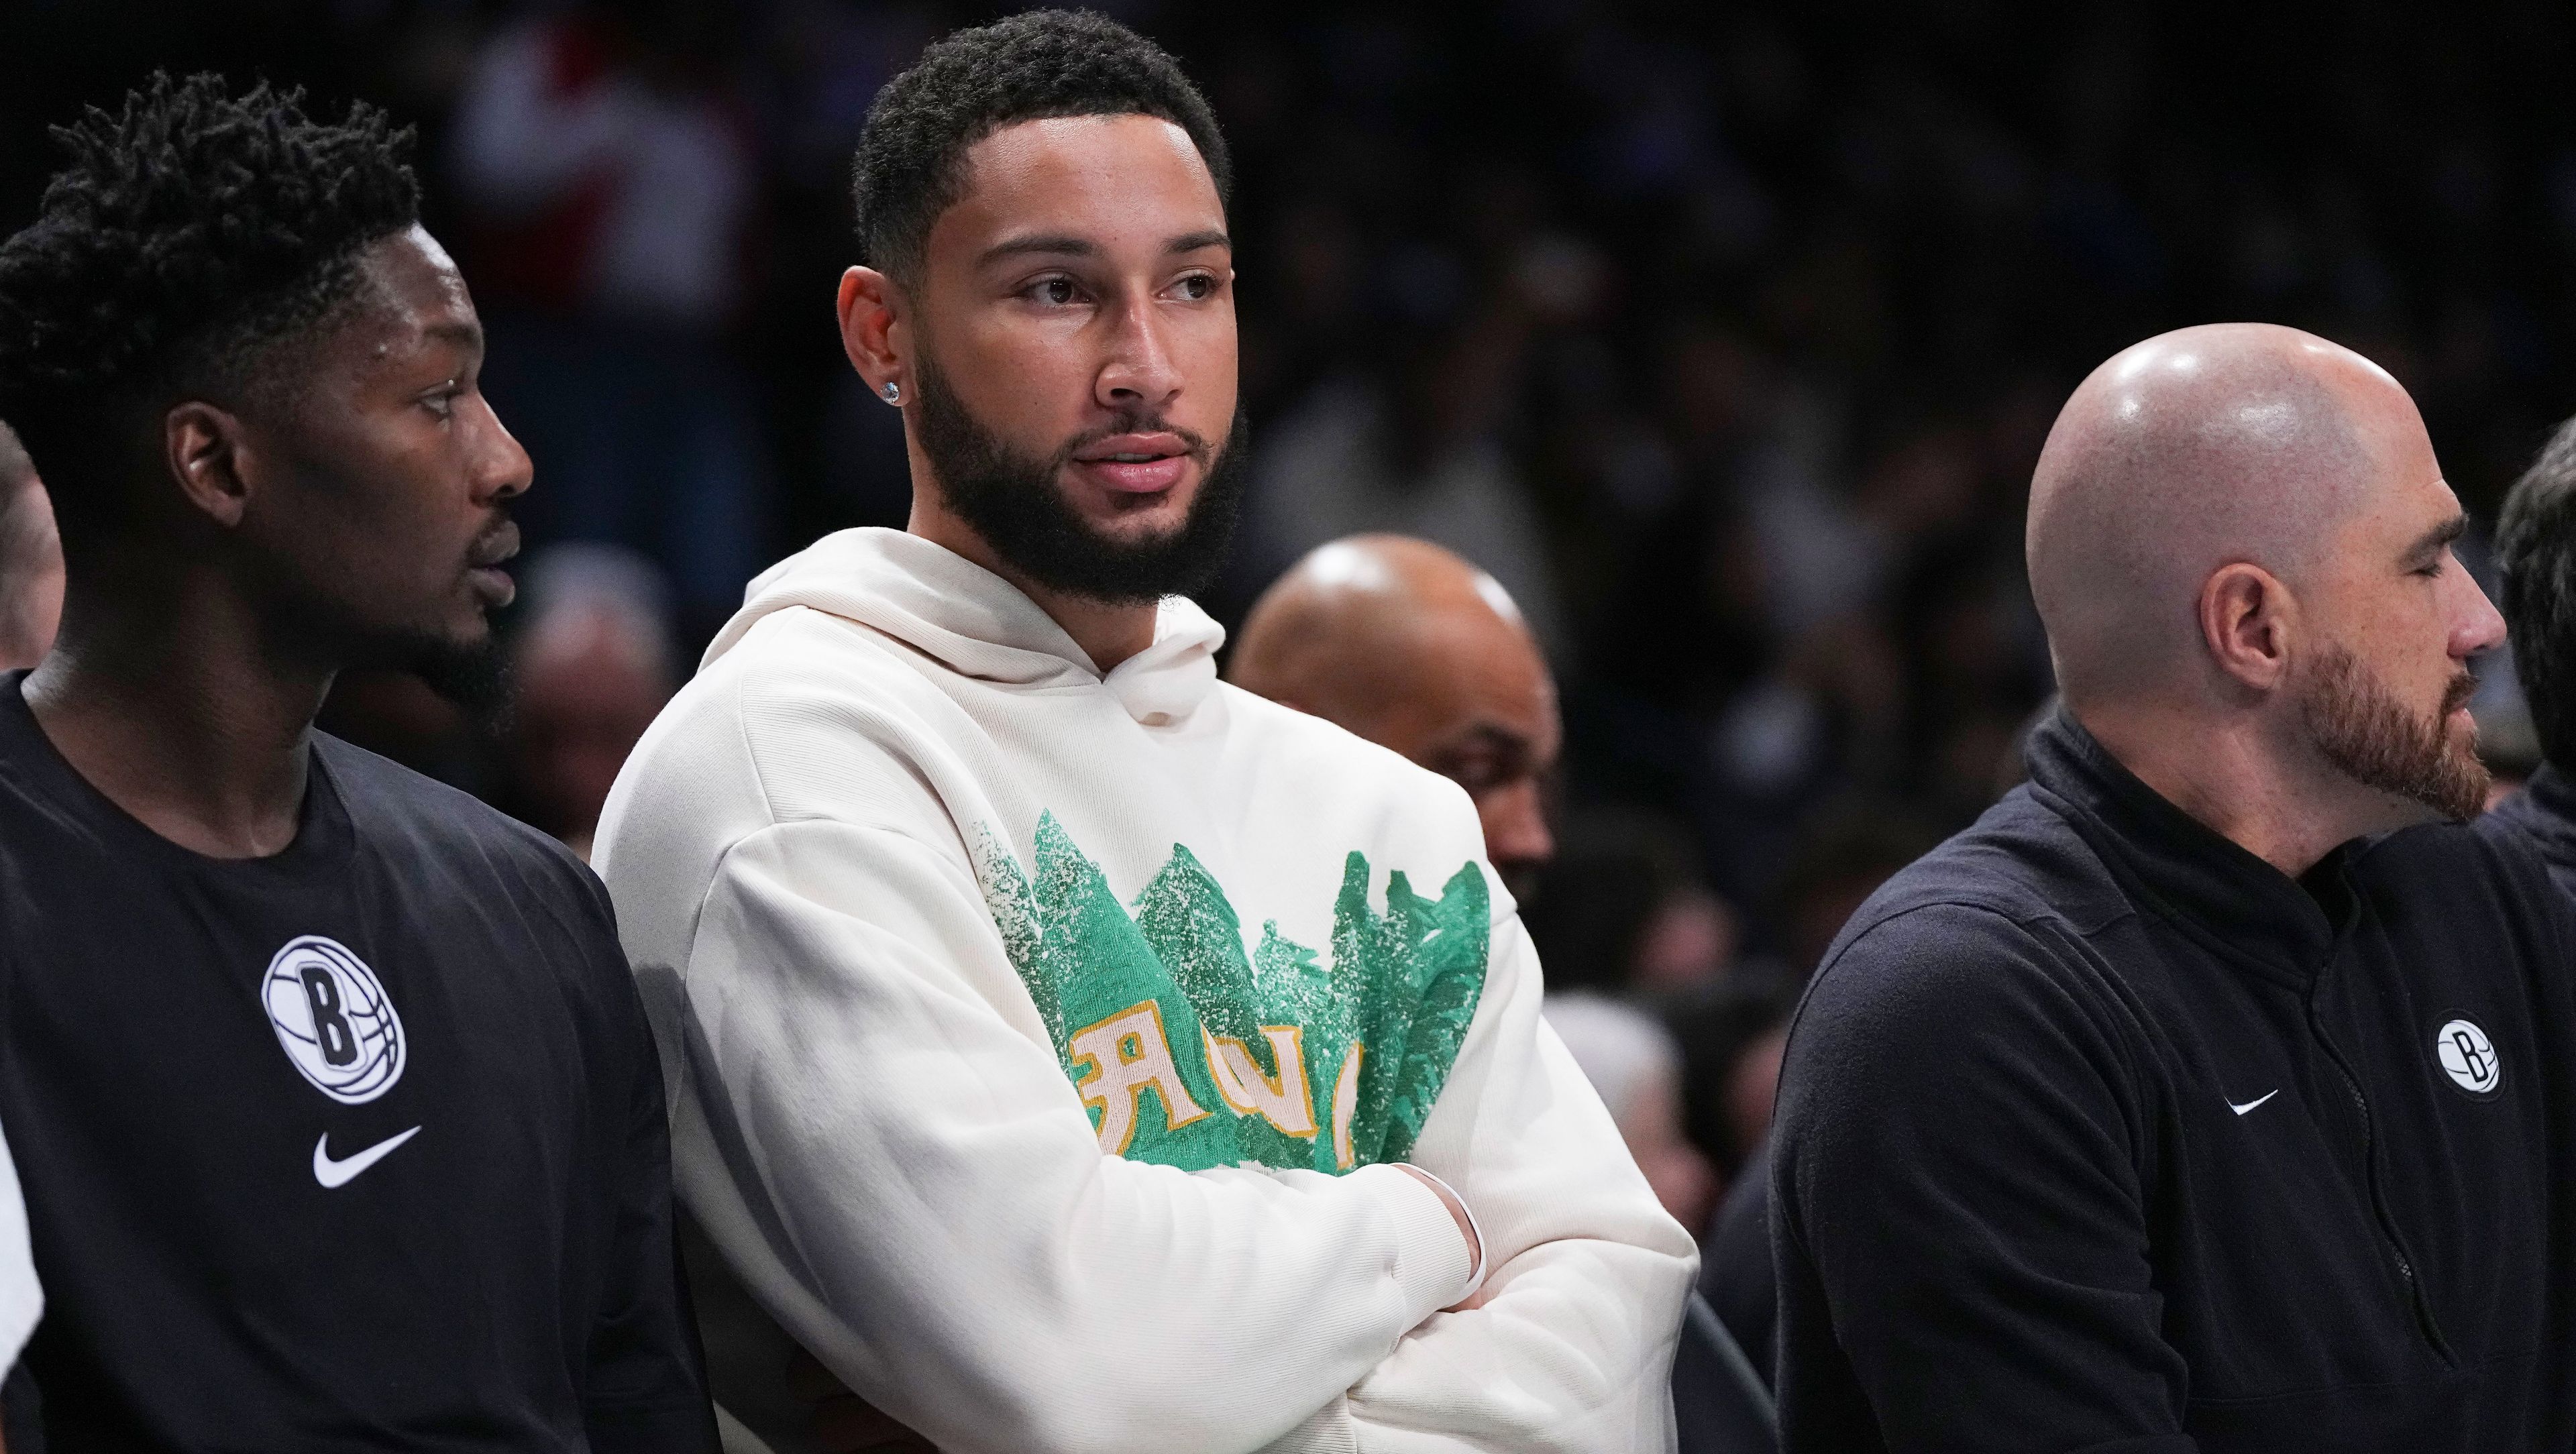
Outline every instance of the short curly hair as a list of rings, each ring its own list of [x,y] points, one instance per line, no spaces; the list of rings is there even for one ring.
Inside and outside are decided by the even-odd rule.
[[[300,90],[277,91],[263,83],[236,97],[217,74],[177,81],[158,73],[114,115],[96,108],[52,133],[69,154],[69,165],[50,180],[36,221],[0,245],[0,417],[15,426],[53,491],[58,514],[80,520],[110,518],[119,497],[112,461],[130,454],[135,412],[197,394],[224,403],[255,384],[274,344],[318,326],[358,290],[358,252],[418,220],[420,188],[408,161],[413,136],[376,109],[355,102],[337,125],[307,118]]]
[[[1044,9],[953,33],[928,46],[915,64],[887,84],[871,106],[855,155],[853,188],[857,235],[866,262],[902,282],[916,277],[928,233],[937,219],[965,193],[965,151],[992,132],[1023,121],[1057,117],[1140,114],[1168,120],[1188,134],[1208,169],[1221,201],[1230,194],[1231,159],[1206,100],[1166,52],[1122,24],[1095,13]]]

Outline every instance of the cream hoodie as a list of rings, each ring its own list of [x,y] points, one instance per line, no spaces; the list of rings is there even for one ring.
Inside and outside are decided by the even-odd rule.
[[[1222,630],[1184,599],[1164,603],[1153,646],[1103,677],[1051,618],[1004,580],[923,539],[887,530],[836,533],[767,572],[623,770],[600,826],[598,856],[663,1049],[679,1192],[768,1312],[858,1393],[955,1454],[1049,1451],[1665,1451],[1673,1443],[1666,1378],[1695,1250],[1653,1197],[1596,1096],[1539,1016],[1540,973],[1514,908],[1484,863],[1477,817],[1457,787],[1335,727],[1219,683],[1212,658]],[[1394,1161],[1444,1179],[1475,1215],[1486,1253],[1482,1275],[1438,1197]]]

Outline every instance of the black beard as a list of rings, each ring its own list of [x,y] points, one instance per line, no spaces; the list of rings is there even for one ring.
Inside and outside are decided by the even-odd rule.
[[[2491,775],[2473,752],[2453,748],[2445,731],[2449,712],[2468,699],[2475,681],[2464,671],[2452,684],[2430,723],[2416,718],[2350,653],[2337,648],[2322,656],[2302,695],[2301,710],[2311,739],[2330,764],[2363,785],[2415,801],[2448,819],[2464,820],[2476,816],[2483,806]]]
[[[916,434],[946,503],[1003,561],[1049,589],[1109,604],[1150,603],[1171,595],[1195,595],[1214,580],[1230,545],[1243,494],[1246,424],[1238,410],[1222,449],[1211,451],[1201,437],[1144,414],[1132,414],[1071,440],[1043,461],[1020,455],[972,415],[924,353],[915,360]],[[1056,483],[1077,450],[1101,438],[1128,432],[1168,432],[1179,436],[1203,468],[1202,484],[1181,527],[1161,535],[1126,542],[1098,532],[1065,502]]]
[[[495,730],[504,724],[514,684],[511,662],[496,636],[490,635],[471,646],[443,640],[413,642],[395,659],[423,681],[431,690]]]

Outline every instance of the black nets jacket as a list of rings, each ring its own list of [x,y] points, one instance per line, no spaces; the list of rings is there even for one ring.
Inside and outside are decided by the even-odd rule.
[[[2062,713],[2032,737],[2030,782],[1883,888],[1847,925],[1805,997],[1790,1039],[1774,1137],[1774,1249],[1782,1284],[1780,1392],[1787,1448],[1800,1451],[1949,1450],[2180,1454],[2184,1451],[2568,1451],[2576,1442],[2576,1017],[2571,1015],[2571,923],[2540,862],[2518,843],[2444,825],[2344,846],[2296,883],[2156,797]]]

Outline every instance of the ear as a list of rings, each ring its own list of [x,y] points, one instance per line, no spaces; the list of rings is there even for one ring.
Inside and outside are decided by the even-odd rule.
[[[2204,583],[2198,599],[2199,623],[2205,646],[2218,670],[2254,692],[2267,693],[2278,689],[2288,676],[2293,638],[2298,626],[2298,606],[2285,584],[2261,566],[2238,561],[2219,568]]]
[[[855,265],[844,272],[838,291],[837,308],[841,335],[847,357],[872,392],[882,397],[886,383],[897,383],[907,400],[912,393],[905,339],[897,337],[897,329],[906,327],[897,311],[898,291],[892,280],[877,270]]]
[[[237,527],[246,510],[256,469],[240,418],[229,411],[201,401],[192,401],[172,407],[164,416],[165,465],[189,504],[223,528]]]

